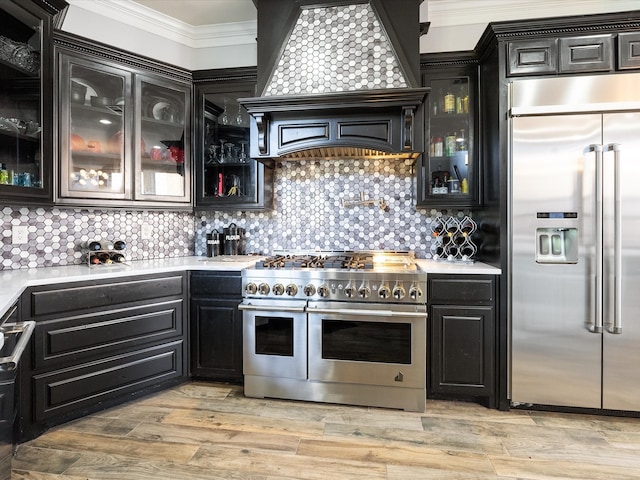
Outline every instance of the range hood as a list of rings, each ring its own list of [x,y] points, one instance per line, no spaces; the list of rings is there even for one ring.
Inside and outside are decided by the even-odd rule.
[[[255,0],[258,12],[258,97],[238,99],[251,115],[251,157],[266,163],[289,160],[345,158],[371,158],[416,159],[423,151],[423,104],[429,89],[420,87],[419,58],[419,40],[420,36],[419,7],[421,0],[384,1],[379,0]]]

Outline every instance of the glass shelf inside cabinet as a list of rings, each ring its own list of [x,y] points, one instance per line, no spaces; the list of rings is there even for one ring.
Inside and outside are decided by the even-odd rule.
[[[249,157],[249,117],[247,112],[236,100],[243,94],[207,94],[205,98],[203,162],[203,193],[206,198],[225,198],[231,199],[253,198],[256,190],[256,162]]]
[[[11,185],[17,187],[42,187],[41,119],[41,85],[40,78],[41,20],[16,5],[3,3],[0,13],[0,185]]]
[[[141,156],[142,194],[175,197],[183,197],[188,187],[185,177],[185,105],[186,101],[185,94],[167,87],[143,81],[141,85],[142,92],[141,121]]]
[[[469,83],[468,78],[463,77],[454,79],[432,80],[432,94],[429,101],[430,135],[427,167],[429,172],[425,180],[428,194],[432,196],[442,195],[460,197],[469,194],[470,162],[469,148],[470,139]]]
[[[122,193],[125,187],[123,182],[125,137],[124,107],[125,79],[121,76],[73,64],[71,70],[69,105],[70,119],[69,150],[69,190],[77,192],[93,191],[98,192]]]

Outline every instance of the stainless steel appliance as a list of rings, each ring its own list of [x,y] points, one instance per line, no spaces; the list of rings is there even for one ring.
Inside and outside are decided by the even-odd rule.
[[[418,270],[410,252],[313,252],[295,255],[279,254],[260,262],[253,268],[243,270],[243,301],[239,308],[243,310],[245,395],[252,397],[270,397],[395,408],[424,412],[426,393],[426,274]]]
[[[511,402],[640,412],[640,294],[640,146],[640,74],[609,75],[517,80],[511,86],[511,262]]]

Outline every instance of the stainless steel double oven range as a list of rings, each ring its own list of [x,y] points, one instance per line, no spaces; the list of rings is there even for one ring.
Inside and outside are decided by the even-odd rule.
[[[269,397],[394,408],[412,411],[424,411],[426,394],[426,274],[417,268],[412,252],[371,251],[367,252],[314,252],[306,254],[277,254],[243,271],[243,301],[239,308],[243,311],[244,345],[244,392],[249,397]]]

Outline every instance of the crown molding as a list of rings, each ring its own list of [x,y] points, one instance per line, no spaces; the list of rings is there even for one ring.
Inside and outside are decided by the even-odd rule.
[[[192,48],[201,48],[251,44],[255,44],[257,35],[257,22],[253,21],[197,26],[193,26],[139,4],[126,0],[67,0],[72,8],[79,8],[111,19],[149,33],[162,36],[168,39]]]
[[[432,28],[476,24],[483,24],[506,20],[538,18],[618,12],[637,10],[640,6],[638,0],[564,0],[520,0],[507,2],[503,0],[428,0],[428,11],[427,16]]]

